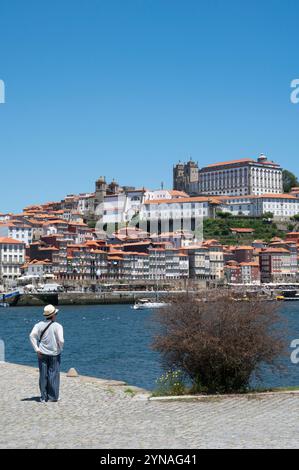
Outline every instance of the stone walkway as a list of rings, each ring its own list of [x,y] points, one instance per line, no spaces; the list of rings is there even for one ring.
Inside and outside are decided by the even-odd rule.
[[[62,373],[61,402],[57,403],[40,404],[33,398],[38,396],[38,373],[36,369],[10,364],[0,364],[0,448],[96,448],[101,449],[126,448],[187,448],[299,448],[299,394],[291,393],[278,394],[253,398],[246,397],[212,398],[201,401],[149,401],[145,392],[140,389],[134,389],[135,395],[131,393],[133,388],[116,383],[87,378],[68,378]]]

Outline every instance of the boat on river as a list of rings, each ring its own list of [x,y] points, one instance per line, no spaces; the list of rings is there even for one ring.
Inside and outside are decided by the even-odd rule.
[[[162,308],[167,306],[170,305],[164,302],[151,300],[152,299],[138,299],[132,308],[135,310],[155,309]]]
[[[276,300],[281,301],[299,301],[299,293],[297,290],[291,289],[285,289],[287,290],[282,290],[278,296],[277,294]]]

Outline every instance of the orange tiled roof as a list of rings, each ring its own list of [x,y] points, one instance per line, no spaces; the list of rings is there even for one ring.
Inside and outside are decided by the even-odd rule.
[[[53,220],[46,222],[45,221],[43,225],[57,225],[62,223],[68,225],[68,222],[64,221],[66,220],[61,219],[55,219],[57,220]]]
[[[183,197],[188,197],[188,194],[187,193],[183,191],[173,190],[168,190],[168,193],[172,195],[172,196]]]
[[[277,199],[285,199],[298,200],[298,198],[288,193],[284,194],[276,194],[268,193],[270,194],[265,194],[257,196],[258,199],[270,198]]]
[[[257,262],[253,262],[253,261],[251,262],[242,262],[241,261],[240,266],[246,266],[259,267],[259,263]]]
[[[0,237],[0,244],[15,244],[24,245],[26,244],[22,242],[8,237]]]
[[[231,165],[231,164],[246,163],[255,162],[255,160],[246,158],[245,159],[229,160],[231,161],[220,162],[212,164],[207,165],[206,168],[211,168],[211,167]]]
[[[276,247],[278,248],[272,247],[268,247],[270,248],[267,248],[261,251],[262,255],[264,253],[290,253],[290,251],[284,248]]]
[[[236,246],[235,250],[254,250],[254,249],[253,247],[248,245],[248,246],[243,245],[245,246],[243,246],[241,245],[237,247]]]
[[[219,203],[220,201],[221,200],[217,197],[199,196],[195,197],[184,197],[176,199],[165,199],[148,200],[143,203],[147,205],[156,204],[178,204],[185,203],[200,202],[204,202]]]

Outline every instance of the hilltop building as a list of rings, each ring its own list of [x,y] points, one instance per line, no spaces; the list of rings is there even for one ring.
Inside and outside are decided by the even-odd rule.
[[[269,160],[265,155],[261,154],[257,160],[247,158],[211,164],[198,170],[198,165],[191,161],[184,164],[179,162],[174,168],[173,175],[174,173],[173,185],[174,189],[184,191],[190,194],[195,194],[219,196],[225,195],[230,196],[238,196],[270,194],[279,194],[283,193],[283,188],[282,169],[280,165]]]

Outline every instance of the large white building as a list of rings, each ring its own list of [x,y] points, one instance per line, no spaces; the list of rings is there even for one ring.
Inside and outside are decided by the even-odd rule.
[[[250,159],[244,159],[212,164],[199,170],[199,192],[211,195],[228,195],[232,196],[241,195],[261,195],[267,193],[279,194],[283,192],[282,168],[277,164],[268,160],[266,156],[262,155],[256,160]]]
[[[144,216],[145,204],[160,201],[167,203],[170,201],[178,201],[184,198],[188,198],[188,195],[180,191],[166,190],[159,190],[149,191],[143,188],[141,189],[127,190],[122,193],[103,196],[103,202],[98,206],[97,215],[100,219],[103,225],[108,224],[123,224],[131,222],[134,223],[134,218],[139,217],[142,213]]]
[[[245,195],[259,195],[267,193],[279,194],[283,192],[283,188],[282,169],[280,165],[269,160],[265,155],[261,154],[257,160],[248,158],[215,163],[199,169],[197,165],[191,161],[185,164],[181,163],[177,164],[174,169],[174,180],[173,185],[174,189],[185,191],[192,195],[197,194],[219,196],[226,195],[230,196]]]
[[[299,214],[299,193],[296,197],[294,194],[265,194],[258,196],[239,196],[222,198],[222,203],[220,207],[222,211],[230,213],[235,216],[242,215],[259,217],[268,212],[272,213],[275,218],[289,218],[295,215]]]
[[[25,244],[20,241],[16,240],[6,237],[0,237],[0,281],[11,281],[15,279],[20,276],[21,272],[20,268],[24,264],[25,258]]]
[[[203,219],[213,217],[220,202],[218,198],[202,197],[192,197],[171,199],[151,200],[145,202],[140,213],[140,221],[139,226],[150,233],[151,235],[168,232],[192,232],[195,240],[201,241],[203,237]]]

